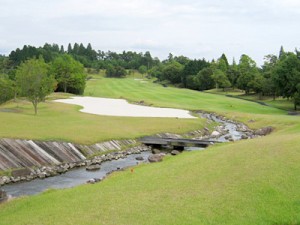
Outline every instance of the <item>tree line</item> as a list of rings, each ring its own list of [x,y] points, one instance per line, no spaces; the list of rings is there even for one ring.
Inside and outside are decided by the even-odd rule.
[[[68,54],[61,54],[51,61],[47,63],[41,54],[38,58],[34,57],[29,59],[24,59],[18,66],[14,67],[15,63],[2,55],[0,58],[0,104],[16,97],[25,97],[33,104],[35,113],[37,115],[37,107],[39,102],[45,101],[45,97],[54,91],[59,91],[77,94],[83,94],[86,80],[86,74],[83,65]]]
[[[255,61],[245,54],[241,56],[237,63],[234,59],[230,64],[225,54],[223,54],[217,59],[210,61],[204,59],[193,59],[183,56],[174,56],[170,53],[166,59],[161,61],[156,57],[152,57],[151,52],[140,53],[129,51],[124,51],[120,53],[109,51],[94,50],[90,43],[86,47],[81,43],[69,44],[66,50],[61,46],[54,44],[46,44],[41,47],[25,46],[21,49],[17,49],[11,52],[8,57],[0,56],[0,73],[5,75],[8,79],[3,79],[0,83],[0,87],[11,87],[16,77],[16,71],[22,63],[29,59],[42,57],[46,63],[55,68],[50,70],[54,75],[57,82],[57,90],[78,94],[83,93],[85,82],[83,68],[97,72],[101,69],[105,70],[108,77],[123,77],[133,70],[137,70],[141,73],[154,78],[164,85],[174,85],[178,87],[187,88],[202,91],[215,88],[224,90],[230,88],[243,90],[246,94],[255,93],[261,96],[271,96],[274,98],[281,96],[285,98],[293,99],[295,111],[300,103],[300,53],[296,50],[293,52],[287,52],[281,47],[278,55],[267,55],[264,59],[264,63],[262,67],[258,67]],[[2,94],[1,99],[8,99],[12,97],[7,94]],[[71,65],[72,69],[65,68],[65,65]]]

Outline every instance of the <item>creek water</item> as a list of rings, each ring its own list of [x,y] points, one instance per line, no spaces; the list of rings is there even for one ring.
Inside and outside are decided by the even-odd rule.
[[[32,195],[37,194],[44,191],[48,189],[57,189],[70,188],[85,183],[89,180],[94,178],[101,179],[111,172],[126,168],[127,167],[133,166],[143,162],[147,162],[148,156],[152,153],[148,151],[137,154],[128,155],[126,158],[122,158],[117,160],[108,161],[101,163],[101,169],[97,171],[87,171],[84,167],[68,171],[67,173],[52,177],[47,178],[42,180],[40,179],[36,179],[29,182],[24,182],[11,184],[1,187],[9,196],[13,197],[17,197],[23,195]],[[139,156],[144,157],[144,161],[139,161],[135,159]]]
[[[8,195],[12,197],[16,197],[24,195],[34,195],[42,192],[48,189],[59,189],[68,188],[83,184],[89,180],[95,178],[101,179],[106,176],[109,172],[116,171],[128,167],[136,165],[139,163],[148,163],[148,156],[152,154],[151,152],[147,151],[136,154],[129,155],[125,158],[121,159],[104,162],[101,165],[101,169],[97,171],[88,171],[84,168],[80,168],[71,170],[64,174],[56,176],[41,180],[42,179],[36,179],[29,182],[24,182],[11,184],[1,187]],[[208,114],[201,114],[199,115],[212,121],[220,123],[227,132],[227,133],[216,138],[212,138],[211,140],[216,140],[222,142],[228,141],[224,137],[230,135],[233,140],[240,140],[243,133],[237,130],[237,124],[226,121],[220,119],[215,116]],[[202,150],[205,148],[188,147],[184,149],[189,151]],[[142,156],[144,160],[140,161],[136,160],[137,156]]]

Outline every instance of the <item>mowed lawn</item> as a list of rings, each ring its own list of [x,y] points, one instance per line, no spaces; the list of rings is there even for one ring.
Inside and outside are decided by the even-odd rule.
[[[262,138],[215,146],[210,148],[205,151],[184,153],[178,156],[165,158],[163,162],[155,164],[136,166],[133,172],[129,170],[115,173],[101,183],[94,185],[87,184],[75,188],[56,191],[52,190],[36,196],[21,198],[0,206],[0,224],[45,224],[53,225],[82,224],[86,225],[113,224],[131,225],[148,224],[197,224],[218,224],[238,225],[245,224],[296,225],[300,223],[300,180],[299,176],[300,142],[299,129],[287,135],[281,134],[275,134]]]
[[[60,103],[48,102],[39,104],[38,116],[34,116],[32,104],[24,101],[17,103],[13,102],[0,106],[0,138],[18,138],[23,139],[46,140],[67,141],[84,144],[91,144],[107,140],[118,139],[124,139],[141,137],[147,135],[164,132],[185,133],[192,130],[202,129],[206,122],[202,119],[187,119],[165,118],[144,118],[122,117],[99,116],[80,112],[81,107],[79,106]],[[8,111],[10,112],[1,112],[1,110]]]
[[[132,79],[105,78],[101,76],[95,76],[93,80],[89,80],[84,94],[88,96],[116,98],[123,98],[132,101],[144,101],[144,102],[155,106],[177,108],[192,110],[197,110],[202,109],[207,111],[224,113],[239,112],[262,114],[283,114],[283,111],[268,107],[263,107],[255,103],[250,103],[239,99],[229,98],[225,96],[222,96],[195,91],[187,89],[181,89],[170,87],[163,87],[159,84],[155,84],[148,80]]]
[[[202,129],[205,125],[205,121],[201,119],[152,118],[139,118],[119,117],[101,116],[88,114],[80,112],[80,106],[51,102],[52,99],[69,97],[71,95],[56,94],[51,96],[49,100],[44,103],[39,104],[38,116],[34,116],[32,104],[25,101],[20,101],[17,103],[11,102],[0,106],[0,137],[44,140],[55,140],[68,141],[85,144],[90,144],[106,140],[117,139],[134,138],[163,132],[184,133],[194,130]],[[100,76],[95,77],[99,79],[92,79],[87,82],[85,95],[100,97],[123,98],[133,102],[143,101],[147,104],[159,107],[165,107],[178,108],[190,110],[203,110],[220,113],[240,120],[245,117],[235,113],[279,115],[284,114],[284,111],[279,110],[268,107],[263,107],[255,103],[251,103],[241,100],[184,89],[178,89],[169,87],[165,88],[160,85],[131,78],[123,79],[104,78]]]
[[[289,111],[293,111],[294,109],[294,104],[293,99],[289,99],[280,97],[276,97],[274,100],[272,96],[260,96],[256,94],[245,95],[245,92],[244,92],[240,90],[234,90],[224,91],[221,89],[214,89],[210,90],[204,92],[206,93],[209,93],[221,95],[229,95],[234,97],[252,101],[265,103],[270,106],[273,107]]]
[[[270,125],[274,127],[275,131],[266,137],[212,146],[204,151],[186,152],[175,157],[168,156],[160,163],[136,166],[132,173],[130,169],[112,174],[105,180],[95,185],[82,185],[75,188],[63,190],[50,190],[37,196],[25,197],[0,205],[0,224],[64,224],[120,224],[124,225],[145,224],[216,224],[241,225],[245,224],[288,225],[300,225],[300,116],[289,116],[283,111],[246,101],[210,94],[201,93],[188,90],[161,87],[161,86],[132,79],[125,79],[121,80],[101,78],[89,81],[85,94],[95,96],[118,98],[122,97],[133,101],[144,101],[150,104],[180,108],[213,111],[242,121],[255,128]],[[69,106],[74,114],[76,113],[76,106]]]

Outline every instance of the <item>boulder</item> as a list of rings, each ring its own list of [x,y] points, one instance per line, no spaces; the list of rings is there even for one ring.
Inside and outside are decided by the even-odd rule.
[[[12,177],[19,177],[26,176],[31,174],[31,170],[28,168],[22,168],[24,169],[20,169],[12,171]]]
[[[162,154],[154,154],[152,155],[151,155],[148,157],[148,161],[152,163],[155,162],[161,162],[163,159],[164,155]]]
[[[7,184],[11,182],[11,179],[9,177],[5,176],[3,176],[2,179],[3,184]]]
[[[101,179],[99,178],[92,178],[88,180],[87,183],[94,184],[101,181]]]
[[[155,154],[159,154],[161,151],[157,149],[152,149],[152,153]]]
[[[137,156],[139,157],[134,158],[139,161],[143,161],[145,159],[141,156]]]
[[[244,134],[242,134],[241,137],[241,139],[249,139],[247,138],[249,137]]]
[[[86,167],[86,169],[87,171],[91,171],[100,170],[101,166],[98,164],[94,165],[91,165]]]
[[[228,135],[224,137],[227,141],[228,140],[232,138],[232,136],[230,135]]]
[[[172,150],[171,153],[171,155],[177,155],[181,153],[180,151],[176,150]]]
[[[213,131],[211,134],[211,136],[216,137],[220,135],[220,132],[216,131]]]
[[[42,172],[38,174],[38,178],[42,179],[46,178],[46,173],[44,172]]]
[[[264,136],[269,134],[274,130],[273,127],[269,126],[265,127],[264,127],[255,131],[255,133],[254,131],[255,135]]]
[[[57,168],[56,172],[60,174],[67,172],[66,171],[64,168],[60,167],[58,168]]]
[[[6,192],[0,189],[0,202],[7,200],[8,196],[7,196]]]

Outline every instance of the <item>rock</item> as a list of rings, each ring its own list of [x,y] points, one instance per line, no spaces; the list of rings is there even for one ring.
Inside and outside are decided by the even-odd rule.
[[[266,127],[264,127],[260,129],[255,131],[254,134],[257,135],[264,136],[271,133],[274,129],[272,128],[274,127],[268,126]]]
[[[229,138],[228,141],[233,142],[235,140],[233,138]]]
[[[101,166],[98,164],[94,165],[91,165],[86,167],[86,169],[87,171],[91,171],[100,170]]]
[[[241,139],[249,139],[247,138],[249,137],[244,134],[242,134],[241,137]]]
[[[177,155],[181,153],[180,151],[176,150],[172,150],[171,153],[171,155]]]
[[[92,184],[102,181],[101,180],[100,178],[99,178],[94,178],[90,179],[86,182]]]
[[[137,156],[139,157],[134,158],[139,161],[143,161],[145,159],[141,156]]]
[[[14,177],[10,180],[14,183],[19,182],[21,179],[21,177]]]
[[[42,179],[46,178],[46,172],[42,172],[38,174],[38,178]]]
[[[216,131],[213,131],[211,134],[211,136],[216,137],[220,135],[220,132]]]
[[[5,176],[2,177],[2,182],[5,184],[7,184],[11,182],[11,179],[9,177]]]
[[[163,159],[164,155],[162,154],[154,154],[152,155],[151,155],[148,157],[148,161],[152,163],[155,162],[161,162]]]
[[[7,196],[6,192],[0,189],[0,202],[7,200],[8,196]]]
[[[31,170],[27,168],[22,168],[24,169],[20,169],[12,171],[12,177],[19,177],[26,176],[31,174]]]
[[[87,181],[87,183],[92,184],[96,183],[94,178],[90,179]]]
[[[157,149],[152,149],[152,153],[154,154],[158,154],[162,152],[161,151]]]
[[[230,135],[228,135],[224,137],[227,141],[228,140],[233,137]]]

